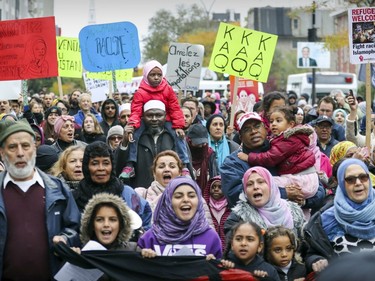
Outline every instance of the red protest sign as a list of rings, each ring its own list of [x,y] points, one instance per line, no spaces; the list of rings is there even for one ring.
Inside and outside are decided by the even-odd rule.
[[[237,97],[237,104],[235,107],[235,113],[239,110],[243,110],[246,112],[251,112],[253,111],[253,107],[256,102],[260,100],[259,99],[258,81],[254,81],[246,78],[242,78],[240,77],[238,81]],[[234,90],[234,82],[235,76],[230,76],[230,86],[231,84],[230,90],[232,94]],[[231,96],[231,101],[233,101],[233,93]]]
[[[46,17],[42,18],[38,18],[4,21],[0,21],[0,80],[8,80],[31,79],[58,76],[56,48],[56,41],[55,22],[54,17]]]

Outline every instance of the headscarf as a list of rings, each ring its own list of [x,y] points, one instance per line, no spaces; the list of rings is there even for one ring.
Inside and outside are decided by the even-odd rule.
[[[217,142],[212,140],[211,139],[210,133],[209,133],[208,134],[208,145],[215,151],[217,159],[218,167],[220,168],[226,157],[230,154],[230,150],[228,140],[226,139],[225,132],[226,128],[224,128],[224,130],[222,138],[218,141]],[[224,117],[220,114],[212,114],[207,121],[206,126],[206,127],[208,131],[209,132],[211,123],[212,123],[213,119],[217,117],[222,118],[224,122],[224,127],[226,123]]]
[[[362,239],[371,239],[375,238],[375,192],[372,186],[371,179],[369,179],[369,184],[368,197],[363,203],[356,203],[349,199],[345,186],[345,174],[348,167],[352,165],[359,165],[369,175],[369,170],[364,162],[358,159],[350,158],[343,161],[339,167],[337,175],[338,183],[338,188],[337,188],[334,200],[334,206],[325,211],[321,216],[322,224],[323,228],[329,239],[331,242],[335,237],[339,237],[348,234],[354,237]]]
[[[57,137],[58,136],[59,136],[62,128],[66,121],[70,121],[74,123],[75,121],[74,117],[69,115],[62,115],[58,117],[57,118],[54,125],[54,131]]]
[[[353,142],[347,141],[341,141],[332,148],[330,155],[330,162],[332,166],[338,161],[343,158],[344,158],[346,154],[350,148],[357,147]]]
[[[265,168],[259,166],[255,166],[247,170],[242,178],[243,190],[246,198],[249,202],[246,191],[247,187],[246,186],[248,179],[252,173],[256,173],[263,177],[269,187],[270,191],[270,197],[268,202],[264,206],[260,208],[256,208],[258,212],[268,227],[273,226],[281,225],[290,229],[293,229],[294,227],[293,219],[291,211],[286,200],[282,199],[280,193],[279,189],[269,171]]]
[[[154,223],[152,226],[152,232],[160,243],[167,244],[173,243],[173,244],[182,242],[204,232],[210,227],[206,217],[203,205],[203,200],[199,186],[191,178],[180,176],[182,177],[177,177],[171,180],[162,194],[158,202],[154,212]],[[172,199],[174,191],[181,185],[190,185],[195,191],[198,198],[198,204],[196,213],[190,221],[183,221],[178,218],[172,206]]]
[[[332,119],[335,120],[337,113],[339,113],[339,112],[343,114],[344,116],[344,123],[342,125],[340,124],[342,126],[345,128],[345,121],[347,116],[347,112],[343,109],[340,108],[333,111]]]
[[[150,85],[148,79],[148,75],[150,71],[156,67],[157,67],[162,71],[163,75],[164,77],[164,75],[163,71],[162,66],[159,62],[155,60],[152,60],[148,62],[144,65],[143,72],[143,81],[148,85]]]
[[[83,210],[88,201],[92,198],[93,195],[104,192],[117,195],[117,196],[122,197],[124,186],[120,180],[116,177],[112,151],[109,146],[105,143],[101,141],[96,141],[86,146],[84,153],[82,164],[82,171],[85,178],[81,180],[77,189],[73,191],[73,195],[80,210]],[[92,157],[110,157],[112,165],[112,169],[109,181],[105,183],[100,185],[92,181],[91,176],[89,169],[89,162]]]

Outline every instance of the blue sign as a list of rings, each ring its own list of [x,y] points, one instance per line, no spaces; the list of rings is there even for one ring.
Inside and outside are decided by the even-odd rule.
[[[79,41],[81,49],[82,63],[86,70],[92,72],[101,72],[122,69],[127,69],[137,67],[140,61],[140,49],[137,29],[135,25],[129,22],[120,22],[116,23],[92,25],[84,27],[79,34]]]

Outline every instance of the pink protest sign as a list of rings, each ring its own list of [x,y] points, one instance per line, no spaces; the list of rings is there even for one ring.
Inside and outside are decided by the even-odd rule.
[[[37,18],[17,20],[0,21],[0,80],[9,80],[32,79],[58,76],[56,48],[56,41],[55,22],[54,17],[45,17],[43,18]]]

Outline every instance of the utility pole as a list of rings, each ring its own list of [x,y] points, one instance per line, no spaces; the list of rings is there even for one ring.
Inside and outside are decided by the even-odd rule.
[[[315,27],[315,19],[316,3],[317,2],[313,1],[312,8],[312,28],[310,29],[308,29],[308,41],[311,42],[316,42],[317,40],[317,31]],[[314,105],[316,100],[316,87],[315,89],[316,81],[316,69],[314,68],[312,68],[312,94],[311,92],[312,105]]]

